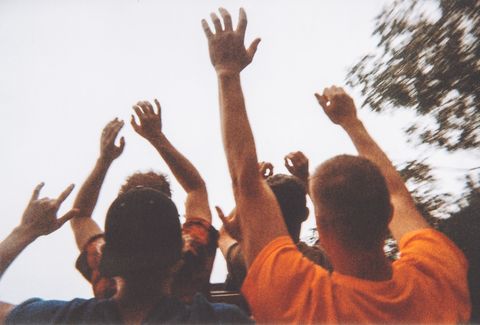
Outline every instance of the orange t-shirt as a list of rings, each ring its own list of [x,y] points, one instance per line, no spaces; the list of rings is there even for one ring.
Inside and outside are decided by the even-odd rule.
[[[391,280],[378,282],[365,280],[336,273],[329,274],[326,270],[305,259],[288,236],[278,237],[263,248],[249,269],[242,291],[250,305],[254,318],[259,322],[296,323],[456,323],[469,321],[470,303],[467,282],[467,262],[462,252],[444,235],[432,229],[423,229],[406,234],[399,243],[401,258],[393,263],[393,275]]]

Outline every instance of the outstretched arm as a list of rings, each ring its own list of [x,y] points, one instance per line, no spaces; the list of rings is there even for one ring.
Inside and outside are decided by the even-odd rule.
[[[116,118],[107,124],[103,130],[101,137],[100,155],[93,170],[80,189],[74,203],[74,208],[79,210],[79,215],[71,220],[71,225],[78,248],[82,250],[89,239],[98,234],[102,233],[102,231],[95,221],[91,217],[99,196],[100,191],[109,168],[114,160],[118,158],[124,150],[125,142],[123,136],[120,140],[120,145],[116,147],[115,142],[117,136],[124,124],[125,123]]]
[[[20,225],[13,230],[0,244],[0,279],[6,270],[19,254],[31,243],[40,236],[49,234],[58,229],[66,222],[77,214],[79,210],[73,209],[58,219],[56,215],[62,202],[66,199],[73,189],[73,185],[71,185],[56,199],[42,198],[38,198],[40,191],[44,184],[40,183],[35,189],[28,205],[22,217]],[[0,301],[0,324],[4,324],[7,316],[14,307],[13,305],[6,303]]]
[[[167,164],[175,177],[187,194],[185,206],[186,212],[186,218],[193,217],[202,218],[211,223],[211,214],[208,201],[208,195],[205,183],[198,171],[187,158],[180,153],[169,141],[162,131],[161,107],[159,102],[156,99],[157,112],[149,102],[145,101],[137,103],[133,108],[140,122],[141,123],[137,124],[132,114],[131,121],[132,126],[136,132],[150,142],[156,149]]]
[[[393,215],[392,220],[389,226],[394,237],[397,241],[401,239],[404,234],[411,231],[429,227],[429,225],[418,211],[412,197],[407,189],[403,180],[386,155],[368,133],[363,124],[357,117],[354,102],[342,88],[333,86],[325,89],[322,95],[314,94],[327,115],[333,123],[340,125],[348,134],[360,155],[374,162],[380,169],[385,177],[390,194],[393,207]]]
[[[207,37],[211,61],[216,71],[219,88],[220,114],[223,142],[231,177],[241,227],[242,237],[241,243],[247,264],[250,265],[262,248],[275,238],[283,235],[288,236],[281,212],[273,193],[258,171],[258,162],[253,135],[247,116],[243,94],[240,81],[240,73],[252,60],[260,39],[256,38],[247,50],[244,45],[244,39],[247,22],[246,15],[243,9],[240,9],[239,21],[236,30],[233,30],[231,15],[221,7],[220,12],[222,16],[225,28],[223,30],[220,20],[215,13],[210,14],[215,28],[215,35],[210,29],[206,21],[202,19],[202,25]]]

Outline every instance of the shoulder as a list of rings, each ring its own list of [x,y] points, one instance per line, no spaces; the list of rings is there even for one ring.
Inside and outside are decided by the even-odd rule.
[[[119,318],[105,318],[105,315],[111,314],[112,308],[110,301],[99,301],[95,299],[89,299],[89,300],[77,298],[70,301],[50,300],[43,300],[38,298],[34,298],[26,301],[14,308],[7,318],[6,324],[51,323],[69,323],[92,322],[115,322]]]
[[[233,323],[237,324],[242,323],[253,323],[246,313],[237,306],[229,304],[219,303],[211,303],[201,294],[195,294],[191,307],[191,317],[190,321],[212,323],[218,322],[219,323]]]
[[[407,262],[411,260],[434,263],[443,265],[450,264],[456,270],[462,269],[466,270],[468,266],[467,260],[462,252],[447,236],[436,230],[431,228],[427,228],[408,233],[402,237],[399,243],[399,247],[401,255],[399,262],[402,261]]]

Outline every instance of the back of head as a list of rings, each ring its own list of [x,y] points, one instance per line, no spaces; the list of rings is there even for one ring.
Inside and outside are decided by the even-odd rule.
[[[126,193],[130,190],[137,188],[146,187],[154,189],[161,192],[167,196],[167,197],[171,198],[171,191],[170,184],[165,174],[150,171],[145,173],[138,172],[133,174],[127,178],[125,182],[120,189],[119,194]]]
[[[350,247],[369,249],[382,244],[387,231],[392,212],[389,194],[385,179],[376,165],[367,159],[361,157],[348,155],[340,155],[326,161],[317,168],[311,179],[311,190],[316,210],[317,225],[321,228],[328,228],[328,232],[332,230],[341,242]]]
[[[278,202],[288,230],[290,235],[294,240],[298,240],[298,238],[302,222],[305,221],[308,215],[308,210],[306,206],[306,193],[305,186],[301,180],[294,176],[282,174],[275,174],[275,175],[268,177],[266,181],[272,190]]]
[[[132,189],[125,194],[120,194],[110,207],[106,216],[105,229],[105,244],[100,265],[100,270],[102,274],[109,277],[118,276],[129,278],[138,278],[153,273],[158,273],[168,269],[177,263],[181,256],[182,246],[181,228],[175,204],[165,194],[150,188]]]

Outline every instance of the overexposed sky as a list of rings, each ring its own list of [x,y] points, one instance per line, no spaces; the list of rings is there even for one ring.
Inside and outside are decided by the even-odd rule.
[[[115,116],[127,122],[121,133],[126,139],[126,147],[121,157],[113,163],[105,182],[93,217],[102,226],[106,210],[126,177],[135,171],[160,170],[171,174],[155,150],[134,132],[128,122],[135,101],[159,99],[162,105],[164,132],[174,145],[193,162],[207,182],[211,206],[219,205],[227,211],[234,205],[220,134],[216,78],[208,56],[207,43],[200,24],[201,19],[221,5],[231,11],[235,24],[239,6],[246,8],[249,21],[246,40],[248,44],[257,36],[263,38],[253,62],[242,74],[242,83],[260,160],[272,161],[278,172],[286,172],[282,158],[291,151],[302,150],[311,160],[311,170],[325,159],[340,153],[354,153],[353,147],[339,127],[331,125],[315,101],[313,93],[333,84],[343,85],[348,68],[376,44],[370,37],[374,16],[378,14],[385,0],[354,1],[280,0],[211,1],[97,0],[0,0],[0,135],[1,169],[0,240],[17,225],[35,184],[46,181],[42,194],[55,197],[71,182],[78,186],[64,204],[61,211],[66,211],[71,205],[82,183],[93,167],[99,152],[99,138],[103,126]],[[62,299],[93,296],[89,286],[73,266],[78,253],[69,224],[48,237],[42,237],[26,249],[5,274],[0,284],[0,300],[17,303],[33,296]],[[401,129],[411,117],[406,114],[378,116],[364,111],[360,113],[371,132],[395,162],[400,162],[417,156],[407,145]],[[185,194],[171,176],[173,197],[182,213]],[[213,282],[221,282],[225,277],[225,265],[219,258],[212,277]],[[461,159],[455,167],[468,166],[468,159]],[[315,224],[312,215],[308,225]]]

